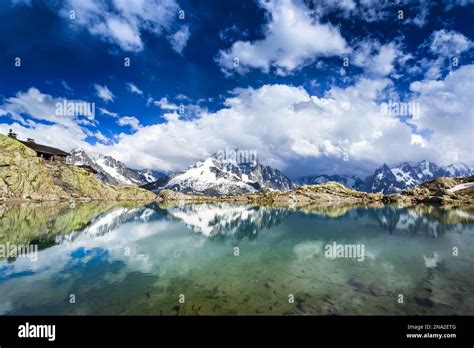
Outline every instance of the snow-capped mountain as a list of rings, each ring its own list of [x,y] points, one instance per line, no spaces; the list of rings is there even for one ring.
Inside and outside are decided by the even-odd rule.
[[[155,171],[146,169],[142,170],[138,170],[127,167],[126,165],[112,157],[101,154],[93,158],[88,155],[83,149],[78,148],[72,150],[68,162],[75,165],[79,165],[88,166],[94,169],[97,173],[97,177],[104,182],[114,185],[131,185],[138,186],[155,181],[165,174]]]
[[[414,166],[414,169],[417,174],[416,175],[420,183],[425,182],[437,177],[446,176],[446,172],[445,169],[431,162],[424,160]]]
[[[391,168],[385,164],[375,170],[374,174],[369,176],[364,179],[354,176],[342,175],[323,175],[302,177],[296,181],[301,184],[317,184],[329,181],[335,181],[341,183],[347,187],[366,192],[378,192],[386,194],[390,194],[397,193],[409,188],[412,188],[422,183],[442,176],[449,177],[465,177],[474,175],[474,163],[457,163],[442,167],[428,161],[424,160],[420,162],[412,165],[406,162],[396,165]]]
[[[96,164],[100,167],[108,174],[116,180],[121,184],[138,186],[143,184],[144,178],[138,174],[138,170],[131,169],[126,166],[121,162],[109,156],[103,155],[101,154],[95,158]]]
[[[79,148],[76,148],[70,151],[70,155],[67,159],[67,163],[68,162],[75,165],[84,166],[88,166],[95,170],[97,178],[102,181],[108,183],[115,185],[120,184],[98,165],[93,158],[88,155],[84,150]]]
[[[416,186],[419,180],[417,173],[417,172],[409,163],[405,162],[391,169],[392,173],[394,174],[397,181],[403,183],[407,187],[411,187]]]
[[[141,169],[143,170],[138,170],[136,171],[138,175],[142,178],[144,182],[149,183],[156,181],[159,178],[164,176],[165,174],[161,172],[155,170],[145,169]]]
[[[361,190],[367,192],[393,193],[398,192],[406,188],[406,183],[402,180],[398,180],[396,175],[392,171],[385,163],[381,167],[376,169],[373,175],[366,178],[363,185],[361,186]]]
[[[465,177],[469,176],[474,175],[474,162],[470,162],[468,163],[456,163],[446,166],[444,169],[446,173],[446,176],[453,177]]]
[[[449,176],[445,169],[431,162],[425,160],[420,162],[413,166],[406,162],[400,164],[392,168],[391,170],[395,177],[398,183],[397,185],[394,185],[394,189],[390,191],[382,191],[385,193],[395,193],[405,189],[414,187],[422,183],[433,179],[438,177],[445,176]],[[379,191],[373,191],[376,192],[381,192]]]
[[[295,187],[294,183],[279,171],[270,167],[259,164],[252,165],[219,159],[215,156],[211,156],[202,162],[198,162],[185,170],[159,179],[152,183],[144,185],[143,188],[157,192],[163,189],[168,189],[184,193],[199,193],[209,195],[226,195],[256,192],[262,190],[277,190],[284,191]]]
[[[249,182],[258,183],[260,188],[280,191],[286,191],[291,189],[296,186],[294,182],[288,178],[280,171],[269,166],[265,166],[258,163],[254,165],[245,164],[245,163],[243,164],[238,164],[236,167],[232,165],[231,169],[245,181]]]
[[[121,162],[109,156],[102,155],[92,158],[82,149],[72,149],[68,162],[73,164],[88,166],[94,169],[98,178],[103,181],[115,185],[128,185],[141,186],[146,189],[157,192],[163,189],[168,189],[184,193],[199,193],[209,195],[227,195],[257,192],[263,190],[287,191],[299,185],[311,185],[323,183],[329,181],[335,181],[355,190],[388,194],[397,193],[425,182],[442,176],[451,177],[465,177],[474,175],[474,162],[464,163],[456,163],[443,167],[425,160],[415,164],[404,162],[392,167],[385,164],[375,170],[374,174],[363,179],[353,175],[325,175],[307,176],[297,179],[295,183],[278,170],[258,163],[238,163],[234,160],[221,159],[216,156],[211,156],[202,162],[198,162],[182,172],[166,175],[160,172],[146,169],[140,170],[130,168]]]
[[[472,165],[461,163],[452,164],[445,167],[442,167],[428,161],[424,160],[414,165],[404,162],[394,167],[390,168],[390,173],[385,170],[389,167],[384,164],[381,168],[377,168],[375,174],[366,178],[362,190],[368,192],[379,192],[387,194],[396,193],[409,188],[412,188],[424,182],[440,177],[464,177],[474,175],[474,168]]]

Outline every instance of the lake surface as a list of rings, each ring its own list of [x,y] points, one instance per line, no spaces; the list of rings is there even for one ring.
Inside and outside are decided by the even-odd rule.
[[[72,204],[45,204],[0,205],[0,244],[37,246],[38,250],[25,255],[0,255],[0,314],[71,314],[220,315],[307,315],[474,314],[474,211],[426,206],[407,207],[313,206],[301,210],[221,203],[162,206],[156,203],[86,203]],[[345,252],[328,257],[328,246],[342,245]],[[353,245],[364,252],[357,255],[347,253]]]

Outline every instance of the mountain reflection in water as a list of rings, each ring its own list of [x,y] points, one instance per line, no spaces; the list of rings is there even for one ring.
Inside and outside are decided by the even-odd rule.
[[[385,207],[313,205],[300,210],[253,205],[235,205],[227,203],[168,205],[123,202],[105,203],[89,202],[71,206],[66,203],[0,205],[0,244],[35,244],[40,246],[36,263],[25,257],[0,257],[0,314],[169,314],[173,315],[222,314],[319,314],[474,314],[474,228],[472,211],[431,206]],[[364,244],[365,259],[362,263],[352,259],[327,259],[323,247],[334,242],[341,244]],[[399,293],[405,294],[406,304],[400,305],[396,300]],[[186,294],[187,301],[184,305],[177,302],[178,294]],[[295,303],[287,303],[290,292],[298,299]],[[76,295],[76,304],[68,303],[70,294]],[[453,255],[453,247],[459,248],[458,256]],[[239,246],[239,257],[234,254],[235,246]]]

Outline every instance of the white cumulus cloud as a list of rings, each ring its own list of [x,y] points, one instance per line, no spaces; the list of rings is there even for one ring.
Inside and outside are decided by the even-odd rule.
[[[169,114],[165,123],[142,127],[133,135],[122,135],[118,143],[108,147],[98,146],[97,151],[107,153],[136,167],[150,167],[168,171],[179,170],[221,149],[228,147],[257,150],[260,160],[264,163],[282,169],[291,174],[306,174],[318,170],[327,170],[344,164],[346,172],[367,164],[373,165],[383,163],[423,158],[428,154],[422,146],[412,143],[412,130],[397,118],[382,113],[380,106],[376,101],[390,85],[389,79],[362,79],[356,84],[345,89],[333,88],[323,97],[310,96],[304,88],[284,85],[265,85],[257,89],[250,88],[234,90],[234,95],[226,100],[226,107],[214,113],[203,112],[198,119],[182,120],[174,113]],[[344,154],[349,154],[350,162],[344,162]]]
[[[175,0],[114,0],[110,1],[96,0],[67,0],[63,2],[49,0],[45,2],[59,12],[70,24],[73,29],[87,30],[93,35],[118,46],[125,51],[137,52],[143,50],[144,46],[143,36],[144,32],[160,35],[164,32],[172,31],[173,24],[177,17],[179,6]]]
[[[171,102],[166,98],[168,97],[164,97],[159,100],[155,101],[153,101],[153,104],[164,110],[178,110],[179,106]]]
[[[253,41],[237,41],[228,49],[220,51],[216,59],[225,73],[230,74],[235,71],[239,73],[245,73],[251,68],[259,69],[265,72],[269,71],[271,67],[275,67],[278,74],[285,75],[315,61],[319,56],[330,56],[343,54],[349,51],[345,39],[341,36],[339,29],[329,23],[322,24],[310,16],[309,10],[301,3],[291,0],[280,0],[269,2],[261,0],[258,4],[267,11],[269,19],[264,31],[265,39]]]
[[[189,39],[190,35],[189,27],[187,26],[183,26],[182,28],[172,35],[171,35],[169,39],[173,49],[178,53],[181,55]]]
[[[419,103],[421,107],[420,115],[415,115],[411,121],[420,129],[427,129],[432,132],[428,145],[436,156],[437,160],[446,163],[457,157],[461,160],[468,161],[474,161],[474,65],[466,65],[448,74],[444,80],[432,80],[428,79],[411,83],[410,89],[416,93],[411,102]]]
[[[452,57],[458,55],[463,52],[467,50],[472,46],[472,42],[466,37],[462,34],[455,31],[442,29],[433,33],[431,39],[430,50],[435,53],[441,55],[445,57]]]
[[[120,126],[129,126],[134,130],[138,130],[140,126],[140,122],[139,121],[136,117],[132,116],[122,116],[124,117],[120,117],[117,122]]]
[[[397,63],[402,63],[411,57],[404,54],[399,44],[392,42],[382,45],[379,42],[375,41],[364,40],[359,43],[353,53],[353,60],[355,65],[364,68],[368,73],[380,76],[387,76],[395,72],[395,67]]]

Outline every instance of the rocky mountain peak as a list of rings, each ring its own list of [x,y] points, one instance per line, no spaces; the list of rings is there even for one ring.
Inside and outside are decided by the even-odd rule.
[[[225,195],[256,192],[262,190],[273,190],[284,191],[292,188],[296,185],[289,179],[276,169],[258,164],[254,165],[232,160],[222,159],[215,155],[213,155],[203,161],[200,161],[190,166],[184,171],[159,179],[153,183],[142,186],[156,192],[166,189],[184,193],[196,193],[210,195]]]
[[[163,175],[162,173],[146,169],[144,170],[138,170],[127,167],[125,164],[108,155],[100,154],[93,158],[82,148],[76,148],[70,151],[71,155],[67,160],[70,164],[91,166],[97,173],[97,178],[106,183],[114,185],[129,185],[138,186],[157,180],[158,177]]]

